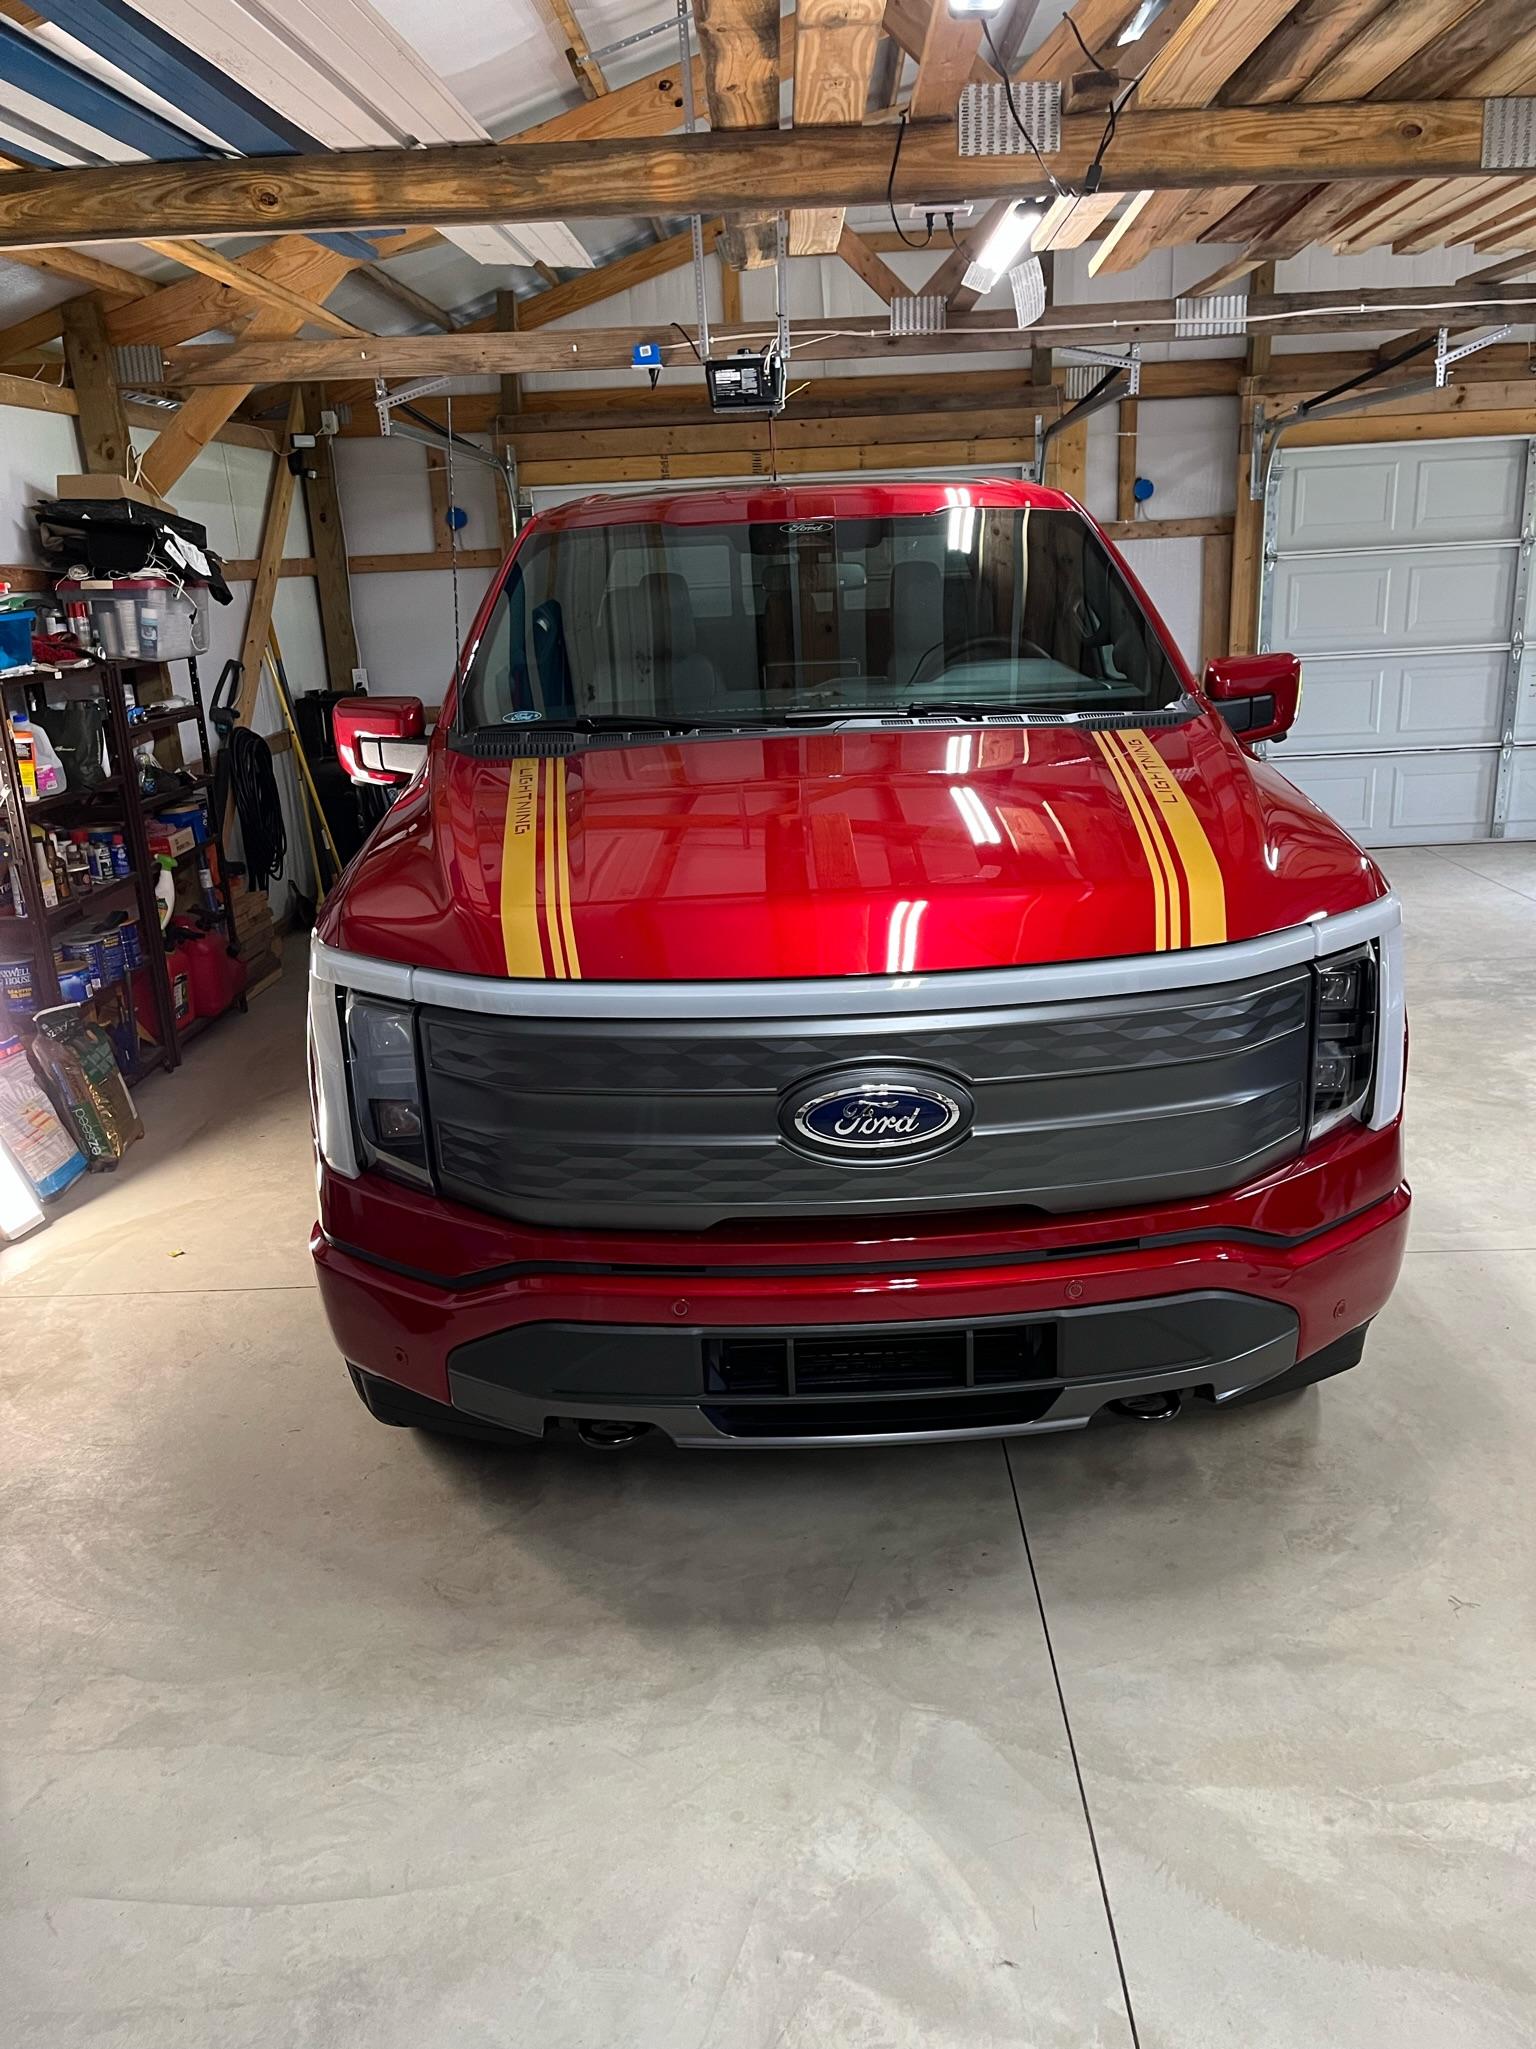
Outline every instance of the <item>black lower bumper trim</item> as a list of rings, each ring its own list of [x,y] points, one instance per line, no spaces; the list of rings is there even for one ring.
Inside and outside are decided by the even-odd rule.
[[[1295,1311],[1282,1303],[1218,1290],[1183,1295],[1061,1311],[1046,1317],[831,1327],[756,1328],[729,1332],[586,1324],[526,1325],[469,1342],[449,1355],[448,1376],[454,1407],[470,1417],[540,1435],[550,1419],[644,1424],[686,1444],[776,1444],[887,1441],[1078,1427],[1107,1402],[1172,1391],[1199,1391],[1222,1403],[1295,1364],[1299,1325]],[[721,1382],[720,1363],[724,1346],[761,1353],[742,1382]],[[797,1352],[814,1364],[806,1387],[794,1377]],[[1008,1379],[988,1378],[988,1363],[1013,1361]],[[926,1369],[935,1376],[925,1386],[913,1377]]]
[[[992,1390],[940,1398],[864,1403],[785,1402],[772,1404],[703,1404],[701,1414],[721,1435],[738,1440],[843,1437],[941,1434],[947,1432],[1002,1432],[1023,1429],[1046,1418],[1060,1396],[1058,1386],[1000,1394]]]

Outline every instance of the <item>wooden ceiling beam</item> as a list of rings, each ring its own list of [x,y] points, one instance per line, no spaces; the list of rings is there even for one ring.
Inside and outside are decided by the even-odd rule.
[[[445,224],[607,216],[638,193],[660,210],[682,213],[878,202],[885,197],[891,170],[890,133],[874,126],[704,135],[540,146],[496,145],[339,152],[325,156],[146,163],[11,175],[0,180],[0,248],[82,243],[154,231],[163,239],[245,232],[255,227],[310,230],[363,228],[381,219],[409,217]],[[1104,183],[1124,190],[1220,187],[1234,181],[1314,185],[1320,180],[1477,175],[1482,169],[1484,104],[1480,99],[1431,102],[1125,112],[1104,170]],[[1013,195],[1020,179],[1016,156],[960,158],[951,123],[915,123],[904,144],[897,197],[939,200]],[[1100,148],[1102,118],[1067,116],[1053,167],[1065,181],[1083,177]]]
[[[187,388],[234,382],[335,381],[377,376],[484,375],[619,367],[628,363],[635,342],[658,339],[655,328],[570,328],[557,334],[499,333],[322,340],[260,340],[180,348],[167,353],[169,383]],[[1009,314],[972,313],[935,336],[892,337],[883,316],[839,316],[840,334],[827,336],[825,320],[793,322],[797,360],[1021,350],[1030,344],[1066,345],[1105,339],[1168,340],[1178,313],[1172,299],[1052,307],[1042,322],[1022,335]],[[1440,313],[1465,325],[1474,311],[1481,321],[1528,320],[1536,313],[1536,285],[1495,284],[1479,289],[1462,283],[1388,290],[1259,295],[1250,299],[1250,320],[1282,324],[1287,334],[1372,331],[1410,314],[1431,321]],[[722,347],[762,339],[772,328],[761,322],[720,333]],[[686,341],[662,341],[672,360],[683,359]]]

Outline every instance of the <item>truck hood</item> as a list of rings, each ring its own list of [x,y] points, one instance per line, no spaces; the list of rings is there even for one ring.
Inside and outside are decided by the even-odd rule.
[[[1271,768],[1248,760],[1213,715],[1171,726],[1097,733],[1071,727],[909,727],[698,739],[583,749],[562,757],[481,761],[434,742],[425,774],[389,814],[328,902],[319,931],[327,945],[376,958],[485,976],[632,980],[725,979],[933,972],[1133,954],[1248,938],[1350,908],[1386,891],[1380,872],[1336,825]]]

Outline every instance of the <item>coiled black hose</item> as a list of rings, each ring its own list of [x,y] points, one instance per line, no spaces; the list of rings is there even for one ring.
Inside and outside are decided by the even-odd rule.
[[[283,868],[287,851],[285,823],[272,764],[271,751],[265,739],[247,727],[234,726],[227,735],[217,757],[214,799],[214,818],[223,819],[231,791],[239,821],[248,889],[262,891]]]

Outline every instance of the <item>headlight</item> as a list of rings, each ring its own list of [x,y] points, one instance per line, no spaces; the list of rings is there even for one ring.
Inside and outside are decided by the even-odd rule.
[[[1377,1030],[1378,967],[1375,944],[1369,944],[1314,964],[1314,1020],[1309,1131],[1314,1139],[1364,1108],[1372,1083]]]
[[[345,1015],[351,1082],[352,1104],[365,1160],[420,1182],[430,1182],[425,1113],[420,1085],[413,1011],[408,1007],[377,998],[348,994]]]

